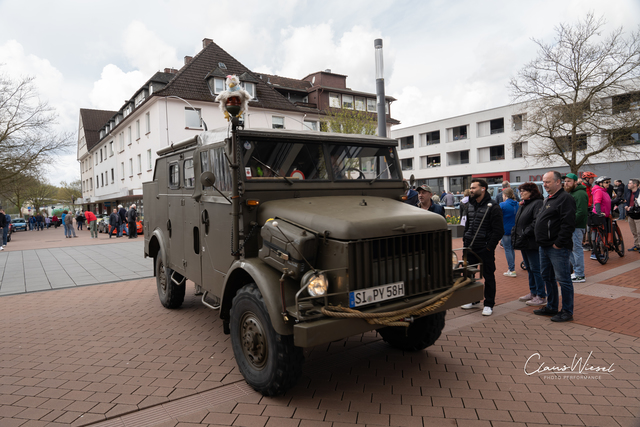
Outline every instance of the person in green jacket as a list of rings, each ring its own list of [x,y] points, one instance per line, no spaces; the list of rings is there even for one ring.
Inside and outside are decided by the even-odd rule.
[[[573,249],[570,258],[573,269],[572,282],[577,283],[585,282],[584,259],[582,244],[586,229],[588,213],[588,197],[585,186],[577,183],[578,179],[577,174],[569,173],[563,177],[564,181],[564,189],[574,198],[576,205],[576,217],[575,230],[573,234]]]

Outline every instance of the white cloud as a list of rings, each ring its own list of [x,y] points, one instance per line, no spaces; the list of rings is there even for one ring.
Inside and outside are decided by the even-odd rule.
[[[132,66],[139,70],[148,78],[158,71],[173,67],[178,69],[180,65],[175,48],[167,44],[151,31],[141,21],[133,21],[124,32],[123,37],[123,52]]]
[[[124,104],[125,100],[130,99],[135,92],[150,76],[145,75],[140,71],[123,72],[120,68],[112,64],[108,64],[102,71],[100,80],[95,82],[89,96],[92,108],[107,110],[117,110]]]

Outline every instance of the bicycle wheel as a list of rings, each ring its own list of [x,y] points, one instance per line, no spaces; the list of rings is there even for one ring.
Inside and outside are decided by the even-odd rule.
[[[595,235],[594,239],[593,244],[594,253],[598,262],[603,265],[608,261],[608,250],[606,242],[605,244],[605,239],[601,229],[597,228],[598,229],[594,229]]]
[[[613,228],[613,242],[616,253],[621,257],[624,257],[625,253],[625,250],[623,238],[619,227],[616,222]]]

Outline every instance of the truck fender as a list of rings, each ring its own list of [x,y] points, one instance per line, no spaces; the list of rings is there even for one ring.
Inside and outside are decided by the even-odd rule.
[[[156,228],[151,235],[149,239],[148,246],[145,251],[147,256],[154,258],[155,259],[159,250],[161,252],[162,260],[164,265],[168,265],[168,259],[167,248],[163,234],[160,229]],[[153,267],[154,276],[156,275],[155,266],[155,261]]]
[[[279,279],[283,275],[259,259],[253,259],[235,261],[230,268],[222,288],[221,309],[220,315],[224,319],[228,319],[233,299],[237,291],[247,284],[254,283],[258,286],[268,310],[274,330],[281,335],[293,335],[293,324],[285,322],[282,313],[282,304]],[[285,277],[285,297],[287,306],[293,305],[295,300],[295,294],[300,288],[299,283]]]

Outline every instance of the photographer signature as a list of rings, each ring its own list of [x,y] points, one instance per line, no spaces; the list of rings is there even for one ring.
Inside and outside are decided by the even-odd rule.
[[[582,357],[578,358],[576,353],[570,366],[566,365],[561,366],[547,365],[542,361],[535,370],[531,371],[527,370],[528,365],[532,358],[536,356],[539,361],[541,357],[539,353],[535,353],[530,356],[525,363],[524,368],[525,375],[532,375],[537,373],[539,374],[553,372],[580,372],[578,373],[588,372],[611,373],[615,371],[613,368],[613,362],[609,367],[603,366],[596,366],[588,364],[593,352],[590,352],[584,361]]]

